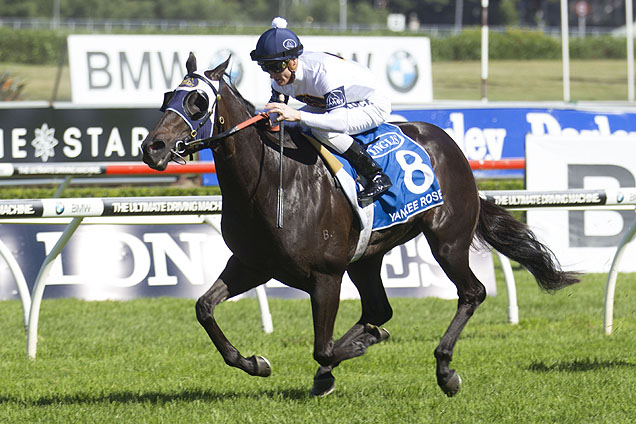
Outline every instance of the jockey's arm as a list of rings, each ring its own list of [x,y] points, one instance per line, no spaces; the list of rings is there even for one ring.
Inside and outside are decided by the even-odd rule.
[[[345,133],[348,127],[348,111],[346,107],[338,107],[340,108],[333,109],[325,113],[313,113],[303,110],[300,111],[300,121],[309,127],[332,132]]]
[[[348,111],[346,107],[340,107],[324,113],[313,113],[303,110],[297,110],[283,103],[268,103],[264,108],[279,115],[277,121],[285,120],[288,121],[300,121],[309,127],[332,132],[346,133],[348,124]]]

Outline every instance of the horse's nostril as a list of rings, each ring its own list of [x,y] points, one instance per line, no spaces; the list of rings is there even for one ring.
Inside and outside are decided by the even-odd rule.
[[[155,152],[160,151],[165,149],[165,144],[163,141],[159,140],[155,140],[154,142],[150,144],[149,149],[151,152]]]

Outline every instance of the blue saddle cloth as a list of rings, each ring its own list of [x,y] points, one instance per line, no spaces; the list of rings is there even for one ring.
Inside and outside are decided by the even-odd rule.
[[[443,203],[443,196],[437,179],[433,171],[429,155],[422,147],[403,133],[399,127],[386,123],[373,130],[353,136],[362,144],[390,178],[393,184],[391,188],[374,201],[374,210],[373,229],[377,230],[387,228],[404,222],[411,217]],[[355,171],[344,158],[336,154],[344,169],[355,179],[357,175]]]

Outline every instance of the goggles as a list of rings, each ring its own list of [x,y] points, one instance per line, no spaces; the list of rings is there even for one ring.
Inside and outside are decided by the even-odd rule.
[[[276,73],[280,73],[284,71],[287,67],[289,63],[290,59],[287,59],[282,61],[274,61],[258,62],[258,64],[262,69],[263,71],[267,72]]]

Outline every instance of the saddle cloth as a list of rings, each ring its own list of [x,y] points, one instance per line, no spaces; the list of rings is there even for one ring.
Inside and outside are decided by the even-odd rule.
[[[383,229],[402,223],[416,215],[443,203],[443,196],[438,182],[432,168],[429,155],[422,147],[407,136],[395,125],[386,123],[373,130],[353,136],[356,140],[362,144],[390,178],[394,185],[370,204],[360,205],[357,198],[357,192],[362,186],[356,182],[357,174],[351,165],[342,157],[306,134],[307,137],[318,150],[329,168],[340,183],[353,208],[357,213],[361,223],[361,234],[356,254],[353,261],[362,254],[372,231]]]
[[[404,134],[398,126],[392,124],[384,123],[376,129],[354,136],[367,150],[390,178],[393,184],[391,188],[374,201],[374,211],[373,230],[384,229],[404,222],[411,217],[443,203],[442,193],[436,177],[433,171],[429,155],[421,146]],[[355,171],[343,158],[338,157],[350,169],[348,173],[355,179]]]

